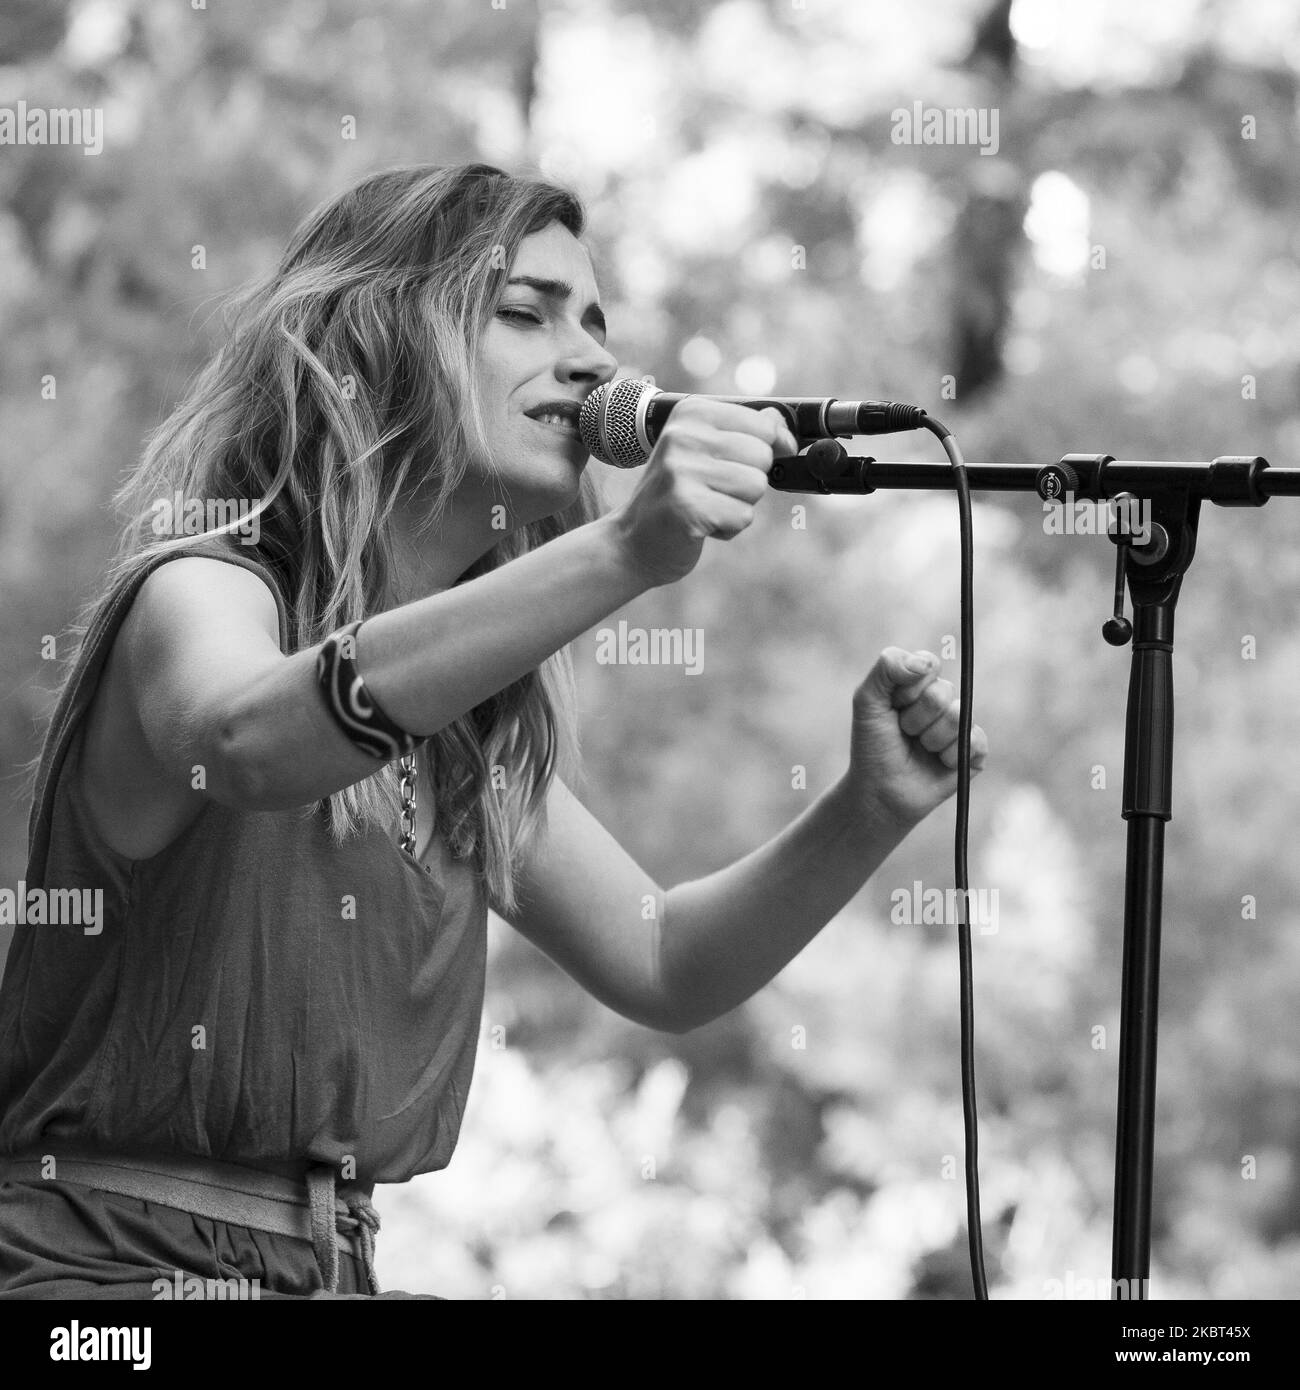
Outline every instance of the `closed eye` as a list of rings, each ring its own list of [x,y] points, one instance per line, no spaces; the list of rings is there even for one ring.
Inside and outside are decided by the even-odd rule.
[[[498,310],[498,317],[539,325],[543,322],[542,318],[535,310],[515,308],[503,308]]]

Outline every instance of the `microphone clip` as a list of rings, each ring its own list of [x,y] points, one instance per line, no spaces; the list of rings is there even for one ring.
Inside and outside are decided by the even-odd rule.
[[[874,457],[850,455],[838,439],[824,438],[816,441],[799,455],[775,459],[768,476],[770,486],[781,491],[818,493],[823,495],[840,494],[866,494],[876,490],[866,474],[869,466],[875,462]]]

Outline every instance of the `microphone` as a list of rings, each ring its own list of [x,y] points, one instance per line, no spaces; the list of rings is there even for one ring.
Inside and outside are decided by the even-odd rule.
[[[673,408],[694,393],[668,393],[638,378],[625,377],[612,380],[591,392],[580,409],[579,429],[585,448],[598,461],[621,468],[638,467],[646,462]],[[923,426],[927,414],[921,406],[885,401],[842,401],[834,398],[709,396],[710,399],[743,405],[758,410],[773,406],[781,413],[797,441],[901,432]]]

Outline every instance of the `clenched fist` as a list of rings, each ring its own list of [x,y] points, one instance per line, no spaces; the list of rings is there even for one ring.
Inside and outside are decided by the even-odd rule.
[[[854,695],[849,782],[862,809],[909,826],[921,820],[957,790],[959,700],[951,682],[938,678],[940,660],[929,652],[911,653],[896,647],[886,647]],[[988,738],[981,727],[973,723],[970,738],[972,774],[982,770],[988,754]]]

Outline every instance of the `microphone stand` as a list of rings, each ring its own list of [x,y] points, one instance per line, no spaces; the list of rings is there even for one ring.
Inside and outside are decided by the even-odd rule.
[[[1044,501],[1150,499],[1151,534],[1139,544],[1112,521],[1109,538],[1117,545],[1115,611],[1102,630],[1111,645],[1133,644],[1127,707],[1122,814],[1127,830],[1119,1070],[1112,1251],[1112,1293],[1115,1298],[1146,1299],[1149,1279],[1160,946],[1164,868],[1164,825],[1172,816],[1174,615],[1182,579],[1194,557],[1201,500],[1224,506],[1261,506],[1273,495],[1300,496],[1300,469],[1271,468],[1261,457],[1220,457],[1209,463],[1116,461],[1111,455],[1073,454],[1050,466],[966,464],[970,490],[1035,491]],[[821,439],[799,456],[774,460],[769,485],[780,491],[862,495],[884,488],[944,489],[954,486],[949,464],[879,463],[874,458],[849,455],[837,439]],[[1134,622],[1122,616],[1125,577],[1132,599]]]

